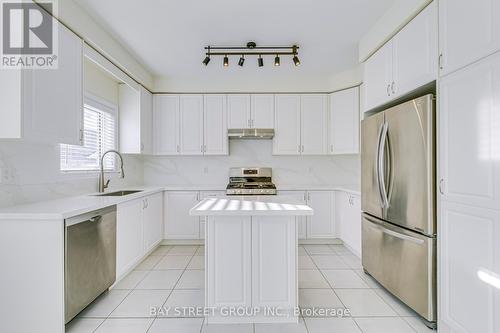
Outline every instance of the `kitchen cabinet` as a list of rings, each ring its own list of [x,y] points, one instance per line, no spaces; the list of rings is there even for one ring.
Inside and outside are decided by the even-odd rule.
[[[199,192],[195,191],[174,191],[170,192],[165,192],[164,201],[164,239],[178,239],[191,240],[200,238],[200,221],[198,217],[189,215],[189,210],[199,202],[200,198]]]
[[[227,155],[228,153],[227,116],[226,101],[226,95],[204,95],[204,147],[203,151],[205,155]]]
[[[83,91],[83,43],[81,39],[60,23],[58,23],[58,69],[23,69],[20,89],[21,93],[6,98],[15,98],[22,96],[22,103],[13,103],[23,108],[19,114],[23,116],[23,139],[31,141],[49,143],[61,143],[77,145],[82,145]]]
[[[228,112],[228,128],[232,129],[235,128],[235,129],[250,128],[251,126],[251,100],[249,94],[231,94],[227,96]]]
[[[231,94],[227,96],[228,102],[228,127],[232,129],[253,128],[274,128],[274,95],[270,94]]]
[[[283,95],[275,95],[275,135],[273,139],[273,155],[296,155],[300,154],[301,150],[300,130],[301,114],[300,110],[301,104],[300,99],[300,95],[283,94]]]
[[[453,73],[443,78],[440,83],[440,87],[439,146],[440,189],[442,193],[442,200],[450,201],[485,208],[500,209],[500,120],[500,54],[495,54],[462,70]]]
[[[342,239],[343,243],[353,251],[357,256],[361,257],[361,198],[357,195],[341,191],[337,191],[335,195],[335,213],[336,225],[340,228],[337,232],[338,236]]]
[[[439,243],[440,249],[438,283],[441,287],[439,291],[439,321],[438,326],[440,331],[451,333],[466,332],[480,332],[489,333],[500,332],[500,295],[497,288],[493,285],[498,279],[500,272],[500,259],[498,255],[500,251],[500,211],[474,207],[463,204],[444,201],[440,206]]]
[[[226,99],[225,95],[206,95],[199,94],[195,95],[155,95],[154,100],[154,143],[156,155],[228,155],[227,131],[227,118]]]
[[[278,194],[279,199],[285,202],[297,203],[302,204],[306,204],[306,191],[279,191]],[[298,239],[307,239],[307,217],[301,216],[296,216],[297,224],[297,231]]]
[[[329,95],[329,141],[328,150],[329,154],[359,154],[359,141],[360,135],[359,130],[360,124],[359,91],[359,87],[352,88],[336,92]]]
[[[180,153],[179,140],[179,134],[180,130],[179,125],[179,115],[180,103],[178,95],[155,95],[153,100],[154,104],[153,112],[154,128],[154,150],[156,155],[177,155]]]
[[[141,86],[132,87],[126,84],[119,84],[119,123],[120,133],[126,133],[120,136],[120,152],[128,154],[152,154],[152,127],[153,125],[152,94]]]
[[[313,94],[309,95],[301,95],[301,155],[322,155],[327,153],[328,126],[328,122],[327,99],[326,95],[319,95]]]
[[[144,251],[147,252],[151,250],[160,243],[163,238],[163,193],[158,193],[147,197],[143,199],[143,216],[142,216],[144,232]]]
[[[203,155],[204,148],[203,143],[203,95],[180,95],[180,111],[179,115],[180,125],[180,138],[179,142],[181,155]]]
[[[441,61],[440,64],[440,74],[445,75],[474,62],[495,52],[500,50],[500,3],[495,0],[476,0],[472,2],[465,0],[439,0],[439,32]]]
[[[116,240],[117,244],[116,257],[116,267],[117,279],[129,271],[141,258],[143,254],[143,237],[142,214],[144,203],[143,199],[136,199],[117,205],[117,223]]]
[[[406,94],[436,79],[437,75],[438,60],[437,31],[437,2],[432,2],[379,50],[366,61],[364,78],[365,90],[365,112]]]
[[[335,201],[335,191],[307,191],[306,195],[307,199],[306,203],[314,209],[314,215],[307,217],[307,239],[322,238],[336,238],[334,207]]]

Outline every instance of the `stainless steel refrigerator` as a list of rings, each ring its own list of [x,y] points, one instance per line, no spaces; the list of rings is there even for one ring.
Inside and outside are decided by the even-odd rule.
[[[361,143],[362,185],[362,262],[364,270],[372,276],[389,291],[425,319],[427,325],[433,327],[436,321],[436,249],[435,158],[435,101],[433,95],[426,95],[391,108],[366,118],[362,122]]]

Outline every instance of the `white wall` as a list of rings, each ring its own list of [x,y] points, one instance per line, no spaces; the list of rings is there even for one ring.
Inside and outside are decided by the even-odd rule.
[[[360,179],[360,155],[330,156],[272,156],[272,140],[230,140],[230,156],[224,156],[200,157],[190,156],[179,156],[173,157],[161,156],[154,156],[144,157],[144,178],[145,184],[152,185],[214,185],[224,188],[228,181],[228,171],[230,167],[252,166],[273,167],[273,180],[278,186],[289,185],[321,185],[346,186],[359,189]]]
[[[392,37],[405,25],[412,19],[425,7],[433,0],[397,0],[391,8],[369,29],[367,33],[359,42],[359,61],[363,62],[372,54]]]

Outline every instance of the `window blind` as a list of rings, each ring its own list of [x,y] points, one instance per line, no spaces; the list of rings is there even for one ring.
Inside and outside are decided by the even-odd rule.
[[[60,169],[63,171],[87,171],[100,170],[100,158],[104,152],[110,149],[116,149],[116,122],[114,113],[103,111],[97,106],[85,104],[83,114],[83,146],[63,144],[60,145]],[[108,154],[104,160],[104,169],[108,171],[115,171],[116,160],[114,154]]]

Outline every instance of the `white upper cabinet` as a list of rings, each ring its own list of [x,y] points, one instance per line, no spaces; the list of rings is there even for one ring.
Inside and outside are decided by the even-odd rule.
[[[439,153],[441,186],[442,199],[485,208],[500,209],[500,57],[500,53],[491,56],[462,70],[453,73],[443,78],[440,83],[440,98],[439,137],[440,146]]]
[[[274,95],[270,94],[255,94],[251,96],[251,121],[250,123],[252,128],[274,128]]]
[[[432,81],[437,79],[438,61],[437,6],[436,1],[430,4],[395,36],[392,41],[393,51],[393,65],[392,74],[393,74],[390,91],[393,98],[398,97]]]
[[[227,96],[228,118],[228,128],[233,128],[238,129],[251,127],[251,115],[250,108],[251,102],[250,95],[246,94],[231,94]]]
[[[326,95],[320,95],[313,94],[309,95],[301,95],[301,153],[304,155],[319,155],[327,153],[328,124],[327,97]]]
[[[203,95],[180,95],[180,117],[179,115],[180,122],[180,151],[182,155],[203,155]]]
[[[141,153],[150,155],[153,154],[153,97],[151,93],[141,86],[140,89],[140,106],[141,120],[140,124],[141,134]]]
[[[295,155],[300,154],[301,148],[300,133],[301,121],[300,110],[301,104],[300,99],[300,95],[292,95],[284,94],[275,96],[275,135],[273,139],[273,154],[278,155]]]
[[[439,0],[439,21],[441,64],[441,75],[444,75],[500,50],[500,2],[496,0],[474,0],[473,2],[466,0]]]
[[[82,144],[81,137],[83,110],[83,41],[61,24],[58,24],[58,68],[51,70],[34,69],[30,70],[23,70],[22,84],[23,114],[23,136],[26,140],[51,143]]]
[[[364,97],[365,98],[364,102],[365,110],[369,110],[375,107],[383,104],[389,100],[391,95],[390,88],[392,80],[392,58],[393,54],[392,49],[392,41],[389,41],[383,46],[367,60],[364,65],[364,84],[365,88]]]
[[[424,85],[437,79],[438,56],[437,45],[437,17],[436,2],[432,2],[397,34],[376,52],[365,62],[364,85],[364,110],[367,111],[384,104]]]
[[[180,103],[179,96],[175,95],[154,95],[154,110],[153,114],[154,124],[154,146],[155,154],[160,155],[176,155],[180,153],[179,138],[179,134],[180,130],[179,125],[179,117]]]
[[[227,155],[228,153],[227,116],[226,101],[226,95],[204,95],[204,147],[203,151],[205,155]]]
[[[328,152],[331,154],[359,154],[359,128],[360,122],[359,117],[360,113],[359,104],[359,88],[355,87],[330,94],[329,124],[329,143]]]

